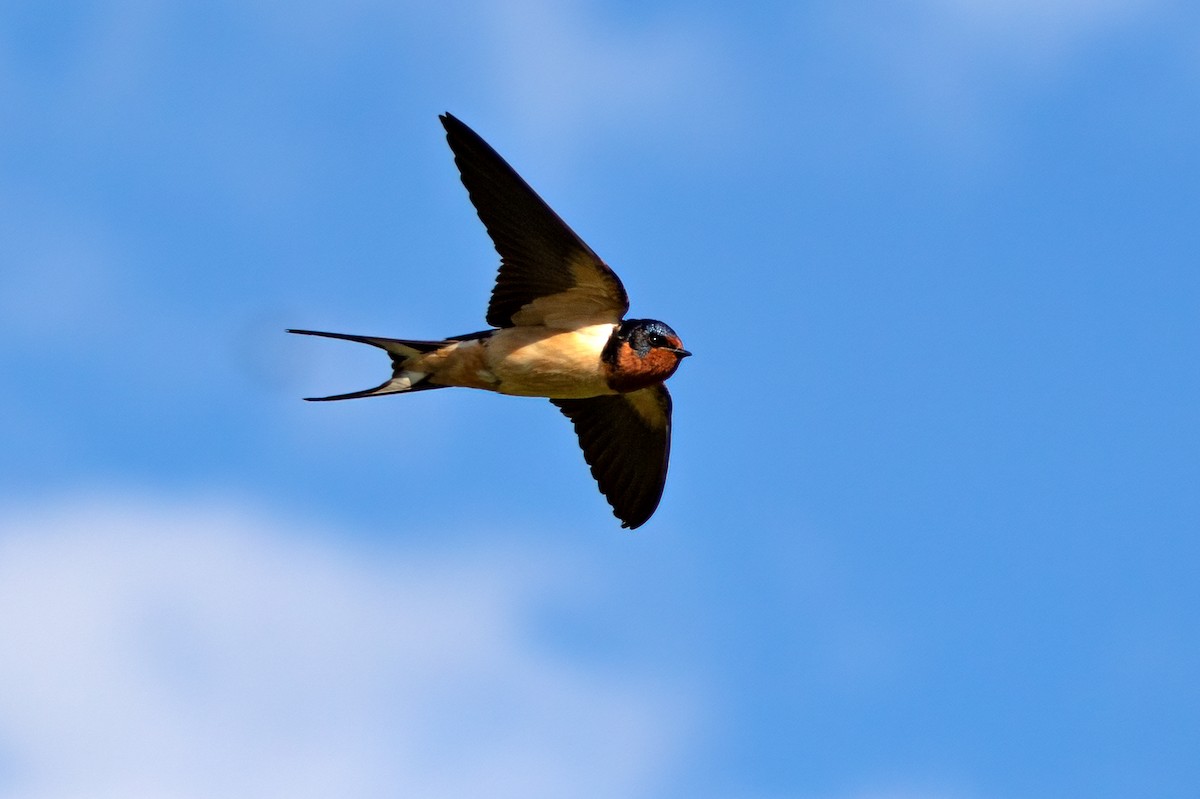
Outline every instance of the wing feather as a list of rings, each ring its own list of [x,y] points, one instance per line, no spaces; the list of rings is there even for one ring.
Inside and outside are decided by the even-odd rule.
[[[628,297],[618,277],[557,215],[495,150],[472,130],[450,114],[440,116],[464,186],[502,261],[487,313],[487,323],[499,328],[523,325],[546,325],[569,328],[598,323],[616,323],[628,312]]]
[[[555,399],[551,400],[573,423],[585,458],[600,489],[624,527],[634,529],[645,523],[657,509],[664,487],[669,461],[672,402],[666,386],[660,384],[626,394],[606,395],[583,399]]]

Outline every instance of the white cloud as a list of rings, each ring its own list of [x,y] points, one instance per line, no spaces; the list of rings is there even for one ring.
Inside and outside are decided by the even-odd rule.
[[[203,159],[221,180],[233,182],[243,198],[255,189],[228,164],[252,162],[261,175],[264,160],[277,174],[279,186],[260,201],[278,205],[307,185],[298,162],[320,157],[326,142],[310,143],[291,115],[278,115],[276,107],[240,100],[246,92],[215,93],[208,80],[241,80],[249,63],[258,83],[292,72],[291,61],[327,63],[329,72],[343,69],[369,43],[366,34],[385,37],[398,52],[416,52],[425,60],[403,82],[420,86],[447,102],[481,94],[543,146],[569,147],[570,140],[599,126],[629,132],[632,118],[668,121],[681,111],[715,110],[734,96],[725,86],[734,64],[724,55],[726,35],[698,14],[669,13],[621,14],[591,0],[519,0],[503,4],[475,0],[430,5],[419,0],[281,3],[275,0],[217,4],[212,11],[254,38],[252,62],[239,49],[198,55],[191,47],[186,12],[153,4],[102,3],[81,25],[71,47],[38,73],[23,69],[0,50],[0,84],[22,89],[16,106],[1,110],[17,122],[70,126],[85,118],[87,135],[108,145],[137,135],[162,148],[181,137],[179,158]],[[165,107],[182,90],[201,94],[197,111],[185,93],[179,106]],[[207,80],[180,79],[196,69],[205,70]],[[410,104],[414,97],[408,89],[396,101]],[[202,56],[202,66],[187,62]]]
[[[694,15],[651,17],[640,24],[607,19],[595,4],[582,1],[524,0],[515,3],[482,5],[492,49],[490,72],[526,135],[545,147],[567,147],[571,139],[597,127],[630,134],[648,123],[679,128],[679,116],[686,120],[682,127],[699,131],[717,124],[713,113],[705,126],[695,125],[692,115],[717,106],[712,97],[728,95],[722,86],[728,79],[730,66],[722,56],[722,40]]]
[[[527,552],[354,553],[309,529],[206,504],[67,499],[0,514],[0,767],[0,793],[10,797],[409,796],[429,797],[630,797],[653,792],[681,742],[678,698],[633,674],[606,672],[556,655],[538,642],[529,625],[531,613],[553,593],[566,564]]]
[[[1087,49],[1101,42],[1110,34],[1119,33],[1129,22],[1162,8],[1161,0],[971,0],[926,0],[916,5],[916,23],[920,30],[914,45],[934,44],[929,63],[945,70],[972,73],[984,72],[1014,74],[1027,77],[1048,76],[1063,68]]]
[[[920,0],[908,4],[882,7],[879,14],[850,16],[842,12],[840,27],[858,40],[868,60],[883,74],[914,113],[912,118],[955,152],[993,147],[1000,125],[997,117],[1013,99],[1069,79],[1091,54],[1128,30],[1132,24],[1165,11],[1166,0]]]
[[[1161,0],[924,0],[921,4],[930,13],[957,20],[959,25],[968,25],[981,33],[988,32],[1024,39],[1055,40],[1062,41],[1076,38],[1088,32],[1118,24],[1133,14],[1148,11],[1161,4]]]

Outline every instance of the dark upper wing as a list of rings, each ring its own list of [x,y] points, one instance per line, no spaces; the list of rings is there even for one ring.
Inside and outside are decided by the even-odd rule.
[[[463,183],[502,260],[487,312],[487,323],[496,327],[542,324],[573,327],[594,323],[619,322],[628,310],[628,297],[618,277],[549,207],[509,165],[475,132],[450,114],[440,116]]]
[[[664,384],[654,386],[626,394],[606,395],[583,399],[550,399],[573,422],[584,456],[599,487],[624,527],[634,529],[646,522],[657,508],[664,488],[669,458],[672,402]]]

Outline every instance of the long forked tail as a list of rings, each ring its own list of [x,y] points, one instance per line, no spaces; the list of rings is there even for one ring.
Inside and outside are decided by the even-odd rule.
[[[444,387],[427,382],[428,374],[407,369],[405,365],[409,358],[436,350],[446,345],[447,341],[431,341],[405,340],[306,330],[288,329],[290,333],[346,340],[367,344],[387,351],[391,358],[393,366],[393,377],[376,387],[360,391],[324,397],[305,398],[309,401],[327,401],[351,399],[438,388]]]

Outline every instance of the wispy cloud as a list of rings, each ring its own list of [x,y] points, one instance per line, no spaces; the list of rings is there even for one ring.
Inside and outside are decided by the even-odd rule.
[[[953,26],[957,33],[988,40],[999,46],[1007,44],[1024,44],[1024,49],[1007,49],[1011,58],[1020,59],[1035,55],[1066,54],[1106,31],[1115,29],[1133,18],[1157,11],[1166,4],[1161,0],[1015,0],[925,0],[914,4],[934,24]]]
[[[1051,0],[1042,3],[1031,0],[926,0],[913,4],[905,22],[910,36],[896,39],[899,51],[930,81],[939,74],[938,84],[970,83],[982,80],[1053,80],[1092,47],[1098,46],[1136,20],[1157,13],[1164,4],[1158,0]]]
[[[1089,55],[1124,34],[1134,22],[1156,16],[1168,7],[1166,0],[921,0],[909,4],[880,6],[877,14],[842,15],[840,26],[857,38],[869,64],[874,64],[906,104],[914,124],[934,135],[953,152],[957,149],[969,151],[990,144],[998,122],[997,115],[1009,109],[1015,99],[1066,79]]]
[[[7,511],[0,518],[0,636],[7,652],[0,662],[0,782],[6,796],[216,796],[220,795],[490,797],[639,796],[653,791],[681,740],[677,710],[669,694],[631,674],[582,667],[540,645],[530,623],[533,611],[555,588],[546,575],[563,573],[563,563],[528,553],[393,552],[372,557],[337,547],[320,531],[209,504],[65,498],[58,502]]]
[[[499,88],[528,137],[559,150],[589,130],[602,129],[608,134],[641,130],[644,125],[677,126],[681,116],[690,121],[717,105],[713,97],[723,95],[731,65],[724,60],[722,37],[696,15],[650,14],[636,21],[611,19],[597,4],[584,1],[521,0],[510,4],[483,4],[481,8],[489,33],[491,69],[488,80]]]

